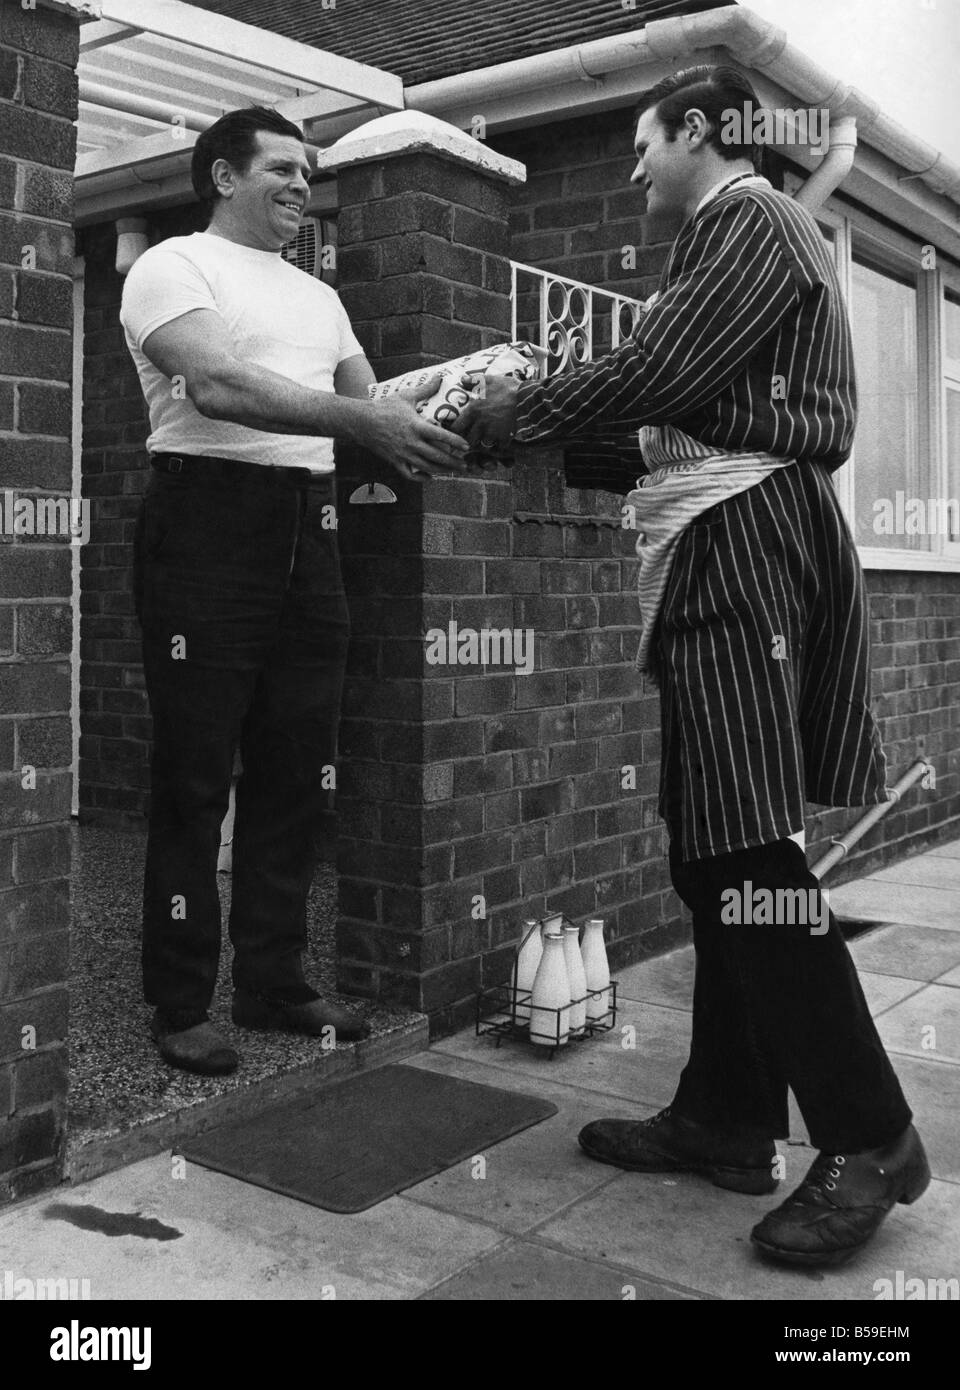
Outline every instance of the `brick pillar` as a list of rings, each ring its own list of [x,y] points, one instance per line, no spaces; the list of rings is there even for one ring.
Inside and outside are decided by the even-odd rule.
[[[0,1201],[26,1194],[59,1179],[65,1128],[71,781],[70,654],[72,637],[70,531],[39,523],[41,498],[70,497],[71,478],[72,268],[72,170],[74,165],[79,5],[24,7],[16,0],[0,0],[0,444],[3,526],[0,535]]]
[[[458,477],[413,485],[370,456],[344,449],[338,453],[340,540],[351,610],[352,642],[341,729],[338,784],[340,905],[337,933],[340,984],[347,989],[404,1003],[431,1013],[440,1027],[451,1027],[481,981],[481,957],[490,945],[490,921],[471,918],[471,896],[486,889],[492,902],[517,899],[520,875],[501,836],[488,844],[481,791],[484,744],[482,712],[495,709],[504,689],[495,677],[455,682],[450,667],[430,666],[425,659],[425,633],[457,614],[460,624],[512,626],[512,596],[485,590],[485,556],[509,553],[510,483]],[[338,284],[346,309],[380,379],[510,338],[507,182],[523,179],[523,169],[433,118],[403,112],[363,127],[318,158],[339,171]],[[355,485],[375,475],[399,496],[396,505],[351,506],[347,499]],[[498,888],[489,875],[505,869]]]
[[[338,454],[340,538],[353,630],[339,751],[339,978],[342,988],[423,1009],[438,1033],[463,1025],[472,1015],[476,989],[506,979],[525,916],[561,909],[576,919],[603,912],[613,937],[629,937],[631,959],[676,937],[677,905],[668,903],[656,810],[655,701],[642,701],[630,664],[636,651],[637,620],[631,537],[619,529],[618,499],[564,488],[562,456],[554,451],[493,474],[405,483],[390,467],[342,449]],[[510,337],[507,183],[523,170],[449,127],[401,131],[411,112],[364,126],[320,156],[320,165],[339,170],[338,288],[380,379]],[[428,634],[458,630],[533,632],[535,661],[528,675],[509,664],[429,663]],[[396,505],[350,505],[352,488],[372,475],[389,484],[399,497]],[[638,778],[623,792],[620,769],[643,762]],[[556,521],[571,513],[582,526]]]

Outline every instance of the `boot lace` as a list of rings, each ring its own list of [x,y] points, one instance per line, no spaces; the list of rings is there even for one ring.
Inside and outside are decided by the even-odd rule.
[[[843,1166],[846,1162],[846,1157],[841,1154],[831,1156],[822,1152],[812,1165],[801,1185],[801,1189],[806,1188],[815,1194],[835,1191]]]
[[[671,1107],[668,1106],[648,1119],[645,1123],[649,1126],[653,1126],[671,1118]]]

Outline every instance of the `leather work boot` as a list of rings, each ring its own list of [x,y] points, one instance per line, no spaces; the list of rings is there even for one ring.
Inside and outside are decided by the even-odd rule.
[[[773,1141],[726,1135],[676,1115],[668,1107],[649,1119],[637,1122],[614,1119],[603,1119],[589,1123],[578,1135],[580,1146],[589,1157],[627,1170],[653,1172],[695,1172],[710,1177],[715,1186],[751,1195],[764,1195],[775,1191],[778,1180],[773,1171],[776,1150]]]
[[[767,1214],[751,1233],[751,1239],[764,1254],[781,1262],[799,1265],[837,1265],[851,1258],[870,1241],[895,1203],[911,1204],[923,1194],[930,1181],[930,1171],[923,1145],[912,1124],[898,1138],[884,1147],[853,1154],[818,1154],[801,1185],[779,1207]]]
[[[306,1002],[281,1002],[245,989],[236,988],[233,995],[232,1014],[233,1023],[241,1027],[264,1031],[288,1031],[321,1037],[325,1028],[333,1027],[338,1041],[357,1041],[369,1036],[370,1027],[357,1012],[343,1008],[319,996]]]
[[[162,1057],[168,1064],[183,1070],[203,1075],[225,1075],[236,1071],[240,1056],[225,1041],[209,1021],[204,1019],[184,1027],[183,1022],[165,1015],[158,1008],[150,1024],[151,1035],[157,1043]]]

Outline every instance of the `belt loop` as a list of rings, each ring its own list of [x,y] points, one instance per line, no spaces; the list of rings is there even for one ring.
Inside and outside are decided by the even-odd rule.
[[[182,458],[175,456],[171,456],[169,460],[169,471],[173,473],[178,473],[182,472],[183,462]]]

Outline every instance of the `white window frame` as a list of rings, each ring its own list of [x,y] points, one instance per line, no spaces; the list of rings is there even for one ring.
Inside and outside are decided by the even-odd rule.
[[[924,485],[928,497],[948,498],[948,463],[946,453],[946,417],[947,393],[951,388],[960,392],[960,360],[948,361],[945,354],[944,288],[948,287],[960,296],[960,272],[938,258],[934,269],[923,268],[923,245],[831,199],[815,214],[818,222],[832,229],[835,264],[846,303],[851,302],[853,246],[892,269],[917,275],[918,453],[921,463],[928,461]],[[856,545],[864,569],[893,571],[900,570],[960,573],[960,543],[935,534],[928,550]],[[844,513],[855,533],[854,495],[856,472],[856,445],[850,458],[832,477]]]
[[[947,457],[947,408],[948,392],[953,389],[960,397],[960,358],[948,358],[946,351],[946,313],[941,312],[939,343],[941,366],[942,397],[940,403],[941,432],[944,479],[944,497],[949,483],[949,461]],[[942,312],[946,300],[946,290],[951,291],[960,301],[960,269],[945,265],[939,274],[941,282],[938,303]],[[942,538],[943,553],[960,569],[960,535],[957,540],[951,540],[947,537]],[[960,493],[960,465],[956,471],[958,493]]]

